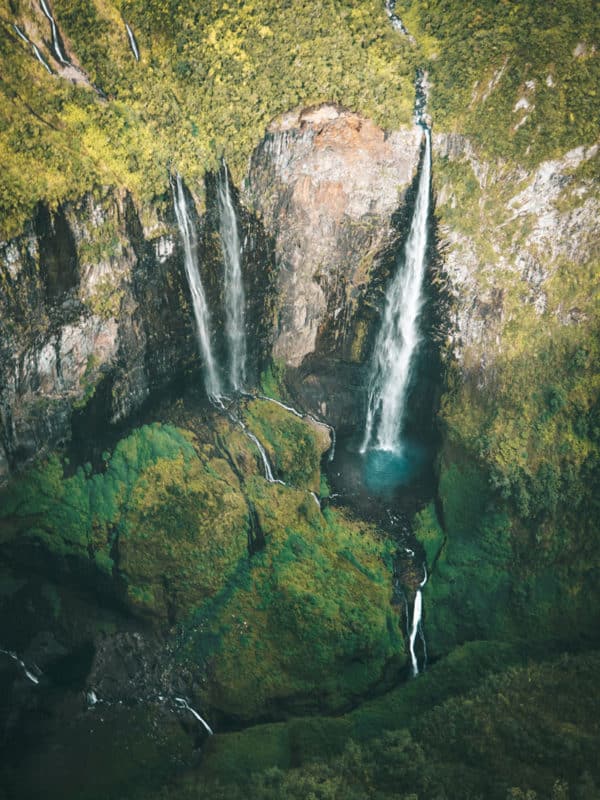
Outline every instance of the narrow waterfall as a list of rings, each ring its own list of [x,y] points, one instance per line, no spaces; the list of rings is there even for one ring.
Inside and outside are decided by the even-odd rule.
[[[431,131],[421,120],[425,136],[425,145],[415,207],[403,256],[399,261],[396,275],[388,292],[382,324],[376,340],[371,369],[368,404],[365,431],[361,452],[373,449],[399,453],[401,449],[401,437],[406,407],[406,400],[415,353],[420,340],[419,329],[419,317],[423,301],[423,283],[427,265],[428,223],[430,200],[431,162]]]
[[[131,28],[127,22],[125,22],[125,25],[130,47],[136,61],[139,61],[140,59],[139,51],[136,39]]]
[[[24,674],[31,682],[35,684],[39,684],[39,677],[33,674],[32,670],[29,669],[22,659],[19,658],[17,654],[13,651],[9,651],[4,649],[0,649],[0,654],[6,655],[18,664],[22,669]],[[38,672],[41,674],[41,671]]]
[[[416,677],[419,673],[418,661],[415,650],[415,646],[417,634],[420,634],[425,648],[425,642],[422,630],[422,587],[426,584],[428,577],[426,565],[424,563],[424,576],[416,593],[414,602],[412,622],[409,639],[409,646],[413,672]]]
[[[224,276],[225,306],[225,325],[229,351],[229,375],[232,388],[238,392],[244,387],[246,376],[246,342],[244,325],[245,317],[245,299],[241,267],[241,248],[236,215],[231,196],[228,170],[224,161],[217,180],[217,190],[219,213],[219,229],[225,269]]]
[[[56,56],[59,62],[64,65],[68,65],[69,63],[64,54],[61,48],[56,23],[52,14],[49,9],[45,0],[40,0],[40,6],[44,14],[50,22],[52,35],[53,48]]]
[[[15,31],[21,40],[26,43],[29,44],[30,42],[28,38],[15,23],[14,25],[13,23],[13,27]]]
[[[210,334],[210,316],[201,280],[198,263],[197,238],[195,229],[187,205],[181,177],[177,173],[173,187],[174,204],[176,216],[184,247],[184,264],[191,295],[196,325],[197,336],[201,355],[204,360],[204,380],[207,393],[210,398],[218,398],[221,394],[221,386],[211,347]]]
[[[53,74],[52,70],[38,48],[35,43],[31,42],[32,49],[34,54],[38,61],[39,61],[49,74]]]
[[[207,722],[203,719],[201,715],[191,707],[186,699],[179,697],[175,697],[174,700],[180,707],[185,709],[191,713],[204,727],[207,731],[209,735],[214,735],[213,731]]]

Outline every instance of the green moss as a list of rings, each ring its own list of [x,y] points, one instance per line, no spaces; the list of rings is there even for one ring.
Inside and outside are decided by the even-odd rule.
[[[23,538],[35,542],[61,558],[69,556],[84,561],[91,560],[99,572],[114,574],[112,551],[115,546],[118,554],[118,575],[126,588],[126,598],[135,610],[161,617],[184,615],[221,587],[246,551],[247,508],[235,476],[226,462],[196,451],[193,435],[168,425],[155,424],[140,428],[119,442],[112,455],[106,454],[106,471],[96,474],[80,466],[72,477],[64,478],[61,462],[55,457],[34,469],[4,491],[0,521],[5,543],[9,545]]]
[[[200,656],[212,663],[206,700],[218,708],[244,718],[267,714],[279,704],[305,707],[312,704],[338,708],[379,681],[389,660],[404,661],[398,617],[391,607],[391,569],[384,544],[374,537],[373,531],[335,514],[328,520],[321,515],[313,499],[303,491],[266,483],[261,477],[247,481],[247,493],[257,513],[267,547],[252,558],[249,568],[201,610],[188,646],[193,661]]]
[[[320,458],[329,446],[329,436],[323,431],[287,411],[276,404],[261,400],[255,400],[247,405],[244,418],[249,428],[259,439],[267,451],[276,475],[285,481],[296,487],[305,487],[317,493],[320,488]]]
[[[435,504],[431,503],[416,515],[414,522],[414,535],[424,548],[428,566],[432,567],[436,561],[444,544],[445,536],[437,517],[434,505]]]

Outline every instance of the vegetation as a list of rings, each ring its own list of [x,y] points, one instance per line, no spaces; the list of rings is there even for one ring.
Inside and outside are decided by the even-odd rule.
[[[309,493],[268,483],[258,477],[248,481],[246,487],[267,544],[264,549],[243,564],[224,590],[201,608],[190,623],[191,633],[186,653],[190,661],[210,663],[205,702],[236,717],[253,719],[281,714],[281,709],[340,709],[381,681],[390,662],[404,664],[404,650],[398,614],[391,606],[391,551],[369,526],[352,522],[338,513],[321,514]]]
[[[276,476],[296,487],[305,487],[317,493],[320,489],[320,458],[330,445],[329,435],[327,431],[311,425],[274,403],[262,400],[254,400],[246,407],[245,420],[249,428],[265,446]]]
[[[304,0],[228,3],[217,0],[201,3],[126,0],[122,3],[83,3],[79,0],[56,0],[52,7],[68,47],[95,85],[102,88],[109,99],[103,100],[89,88],[49,75],[15,34],[11,24],[13,20],[24,26],[29,12],[21,2],[15,15],[8,0],[0,5],[0,35],[4,56],[1,82],[0,157],[0,237],[16,234],[39,199],[53,204],[78,197],[95,185],[127,187],[140,203],[159,200],[168,189],[168,171],[179,170],[196,189],[205,170],[214,166],[224,152],[238,181],[247,160],[272,117],[291,108],[326,101],[338,102],[372,117],[388,128],[410,122],[412,103],[412,67],[407,56],[408,47],[388,26],[379,0],[365,0],[358,5],[327,0]],[[122,17],[132,26],[140,45],[141,62],[132,59]]]
[[[599,736],[597,695],[595,685],[600,656],[594,653],[506,667],[516,655],[498,645],[494,664],[493,649],[471,645],[447,663],[441,662],[421,678],[343,717],[300,719],[211,738],[202,771],[154,794],[153,798],[187,800],[193,798],[308,798],[364,798],[426,800],[430,798],[472,800],[483,797],[493,800],[586,800],[597,797],[600,777],[595,756]],[[379,712],[378,726],[366,724],[377,708]],[[482,678],[481,667],[488,673]]]
[[[258,469],[254,445],[228,419],[215,415],[212,427],[190,420],[197,434],[172,425],[155,423],[135,430],[105,455],[97,472],[88,463],[69,476],[57,455],[28,472],[3,492],[0,516],[0,548],[14,555],[34,547],[52,573],[57,569],[69,581],[101,582],[132,611],[150,618],[162,626],[178,623],[178,658],[196,674],[204,674],[202,705],[242,719],[278,716],[285,709],[341,709],[387,679],[393,666],[398,669],[406,660],[398,612],[392,605],[392,547],[370,526],[329,510],[323,514],[309,491],[312,480],[320,484],[319,456],[325,445],[311,425],[269,401],[252,401],[247,408],[248,424],[271,433],[285,478],[298,480],[298,486],[268,483]]]
[[[429,108],[438,129],[458,131],[466,135],[489,157],[516,160],[531,166],[544,159],[555,157],[576,146],[595,143],[599,125],[598,97],[600,93],[600,76],[596,46],[600,33],[597,9],[593,0],[563,0],[548,7],[533,0],[518,2],[487,0],[473,4],[450,4],[444,0],[398,0],[396,10],[421,47],[421,57],[430,74],[432,88]]]
[[[118,443],[112,455],[105,452],[103,471],[94,473],[89,463],[67,478],[57,455],[32,470],[3,493],[0,516],[3,546],[19,548],[27,544],[46,550],[76,576],[83,563],[90,561],[97,571],[125,580],[125,599],[134,610],[167,619],[169,614],[181,616],[199,604],[206,596],[218,592],[246,551],[247,508],[229,464],[209,451],[198,448],[192,435],[169,425],[154,424],[137,429]]]

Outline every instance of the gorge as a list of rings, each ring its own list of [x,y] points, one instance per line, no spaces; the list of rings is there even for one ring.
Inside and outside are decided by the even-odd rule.
[[[600,460],[598,388],[598,21],[591,1],[458,4],[399,0],[164,3],[1,0],[0,136],[0,799],[8,799],[343,798],[586,800],[598,796],[598,479]]]

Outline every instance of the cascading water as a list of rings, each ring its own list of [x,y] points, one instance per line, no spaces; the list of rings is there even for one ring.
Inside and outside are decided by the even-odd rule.
[[[217,180],[217,192],[219,212],[219,230],[225,267],[224,280],[225,302],[225,325],[229,351],[229,375],[232,388],[238,392],[244,387],[246,376],[246,342],[244,325],[245,315],[245,299],[241,267],[241,248],[236,214],[231,196],[228,170],[224,161]]]
[[[129,43],[133,54],[136,61],[140,60],[139,50],[136,39],[131,28],[127,22],[125,22],[126,31],[128,38]]]
[[[414,602],[412,623],[409,638],[409,646],[413,671],[413,675],[417,676],[419,672],[418,660],[416,655],[415,648],[416,638],[418,634],[421,636],[425,649],[425,642],[422,627],[422,589],[427,581],[428,577],[426,565],[424,563],[424,576],[416,593]]]
[[[430,200],[431,160],[431,131],[421,118],[418,123],[423,127],[425,136],[425,147],[415,206],[408,238],[404,249],[403,268],[399,268],[388,292],[382,325],[377,337],[372,362],[366,423],[361,452],[373,449],[397,453],[401,453],[401,436],[406,408],[406,401],[414,358],[420,339],[418,322],[423,300],[423,283],[427,265],[428,223]]]
[[[184,698],[178,697],[173,698],[177,704],[182,708],[190,712],[205,728],[209,735],[215,735],[212,729],[209,725],[198,712],[189,705],[188,701]]]
[[[40,6],[44,14],[50,22],[51,27],[53,47],[57,60],[63,65],[68,65],[69,63],[61,49],[57,26],[53,16],[45,0],[40,0]]]
[[[197,240],[195,229],[187,205],[181,177],[177,173],[173,187],[174,204],[176,216],[184,247],[184,260],[185,270],[191,294],[197,334],[201,354],[204,360],[204,380],[207,393],[210,398],[219,398],[221,394],[221,386],[218,373],[212,351],[210,336],[210,316],[201,280],[198,263]]]

